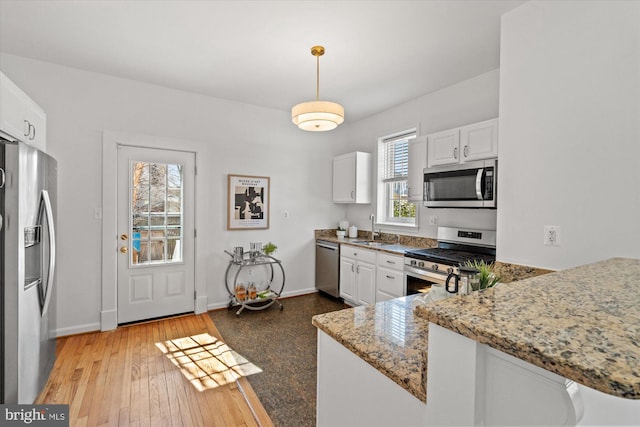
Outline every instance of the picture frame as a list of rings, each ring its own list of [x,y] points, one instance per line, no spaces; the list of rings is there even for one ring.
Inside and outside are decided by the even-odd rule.
[[[270,198],[270,177],[258,176],[229,174],[228,179],[227,227],[228,230],[268,229],[270,216],[269,208]]]

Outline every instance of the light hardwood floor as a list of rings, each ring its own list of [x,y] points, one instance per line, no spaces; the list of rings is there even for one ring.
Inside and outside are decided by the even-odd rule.
[[[82,334],[58,339],[57,360],[47,383],[36,404],[70,404],[70,426],[274,426],[245,377],[237,374],[253,369],[251,365],[224,344],[210,317],[206,314],[184,316],[121,327],[113,331]]]

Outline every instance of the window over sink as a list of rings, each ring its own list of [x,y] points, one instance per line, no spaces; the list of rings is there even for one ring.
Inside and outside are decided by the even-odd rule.
[[[377,214],[378,222],[389,225],[408,226],[416,226],[417,205],[409,200],[408,180],[409,176],[409,141],[416,138],[417,129],[410,129],[378,139],[377,203]]]

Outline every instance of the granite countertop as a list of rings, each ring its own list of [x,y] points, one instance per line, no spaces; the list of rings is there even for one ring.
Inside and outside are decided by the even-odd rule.
[[[475,292],[471,295],[451,298],[417,308],[414,315],[584,385],[608,394],[630,399],[640,399],[640,260],[615,258],[596,263],[501,285],[483,292]]]
[[[416,249],[419,247],[406,245],[387,242],[379,242],[374,246],[369,245],[362,243],[357,242],[363,240],[362,238],[341,238],[322,238],[317,240],[329,241],[341,244],[347,244],[352,246],[361,248],[366,249],[379,251],[397,255],[403,255],[407,250]]]
[[[314,316],[312,320],[313,325],[327,334],[409,392],[421,401],[426,402],[426,373],[428,322],[414,318],[412,302],[417,295],[413,295],[377,303],[372,306],[362,306]]]
[[[423,237],[399,235],[384,233],[380,233],[379,239],[376,239],[374,246],[359,242],[370,240],[370,232],[359,230],[357,238],[347,238],[349,237],[338,238],[335,233],[335,230],[315,230],[315,239],[342,244],[346,244],[357,247],[384,252],[397,255],[403,255],[408,250],[425,248],[430,247],[437,247],[437,240]]]

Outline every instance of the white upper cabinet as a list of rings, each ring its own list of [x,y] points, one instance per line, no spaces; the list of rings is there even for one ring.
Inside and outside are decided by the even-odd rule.
[[[463,161],[472,161],[498,157],[498,119],[490,120],[470,125],[460,128],[460,143]]]
[[[486,121],[477,123],[428,135],[427,162],[428,167],[453,164],[484,159],[495,158],[498,156],[498,118]]]
[[[422,136],[409,141],[408,151],[409,159],[409,175],[408,179],[409,193],[409,201],[423,201],[423,183],[424,179],[423,170],[427,164],[427,136]]]
[[[371,153],[358,152],[354,152],[335,157],[333,161],[333,202],[340,203],[371,203]]]
[[[448,130],[432,134],[427,136],[428,144],[427,163],[429,167],[440,165],[445,165],[458,163],[460,158],[459,152],[460,132],[458,127],[457,129]]]
[[[43,109],[39,106],[25,93],[8,78],[4,74],[0,72],[0,131],[6,139],[22,141],[35,147],[42,151],[46,150],[46,115]]]

